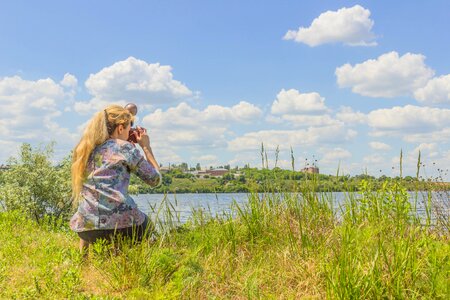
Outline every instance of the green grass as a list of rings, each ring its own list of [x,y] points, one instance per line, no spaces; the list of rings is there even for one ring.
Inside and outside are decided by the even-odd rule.
[[[369,182],[365,183],[358,194],[350,194],[340,216],[331,208],[333,199],[330,194],[315,194],[313,188],[306,188],[299,194],[281,193],[250,194],[248,203],[244,205],[233,204],[233,212],[213,219],[205,211],[196,211],[189,222],[180,228],[167,221],[174,215],[165,199],[157,216],[163,229],[155,240],[132,245],[130,241],[119,241],[119,252],[110,251],[111,246],[100,242],[91,247],[88,259],[84,262],[78,251],[78,238],[65,225],[44,221],[39,225],[16,212],[0,212],[0,298],[9,298],[140,299],[176,299],[180,298],[221,299],[225,298],[320,299],[446,299],[450,297],[449,284],[450,261],[449,230],[442,222],[432,225],[432,219],[420,219],[414,216],[414,208],[407,199],[406,191],[399,182],[385,182],[382,188],[374,191]],[[448,222],[448,214],[440,217]]]

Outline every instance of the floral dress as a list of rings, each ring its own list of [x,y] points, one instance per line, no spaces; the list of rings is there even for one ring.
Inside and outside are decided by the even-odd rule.
[[[89,158],[86,169],[86,177],[81,192],[82,198],[77,211],[70,220],[70,226],[73,231],[80,232],[92,230],[109,229],[119,229],[128,227],[141,225],[145,219],[145,214],[138,209],[134,201],[128,194],[128,189],[130,177],[130,171],[134,173],[149,185],[154,186],[161,184],[161,175],[143,156],[137,148],[129,142],[117,139],[109,139],[94,149]]]

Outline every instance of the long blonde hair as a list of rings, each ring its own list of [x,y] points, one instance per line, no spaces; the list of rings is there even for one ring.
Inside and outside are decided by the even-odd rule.
[[[134,121],[134,117],[128,110],[121,106],[117,105],[112,105],[95,114],[88,124],[84,131],[82,138],[73,151],[72,165],[71,169],[72,181],[72,190],[73,204],[77,205],[81,197],[81,191],[84,179],[87,175],[86,170],[87,163],[90,156],[95,147],[104,143],[114,131],[118,125],[128,126],[130,122]]]

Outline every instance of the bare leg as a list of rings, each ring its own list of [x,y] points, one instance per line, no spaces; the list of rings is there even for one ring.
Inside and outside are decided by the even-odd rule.
[[[80,251],[84,258],[87,258],[88,251],[90,243],[89,242],[84,240],[80,238]]]

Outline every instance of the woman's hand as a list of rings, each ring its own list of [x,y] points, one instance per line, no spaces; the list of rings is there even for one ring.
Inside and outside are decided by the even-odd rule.
[[[138,126],[137,129],[138,129],[137,132],[136,139],[139,145],[143,148],[145,147],[150,148],[150,140],[148,135],[146,129]]]
[[[152,150],[150,146],[150,140],[146,129],[138,126],[137,128],[137,132],[136,139],[138,143],[142,148],[144,153],[147,160],[155,169],[159,171],[159,166],[154,157]]]

